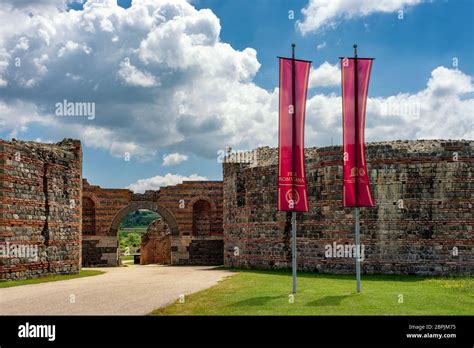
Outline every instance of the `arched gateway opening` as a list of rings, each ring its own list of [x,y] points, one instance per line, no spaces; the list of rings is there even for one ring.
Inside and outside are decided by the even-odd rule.
[[[120,225],[118,232],[118,241],[121,265],[133,266],[139,260],[141,264],[155,263],[162,264],[169,264],[169,262],[162,262],[166,260],[150,258],[156,250],[152,250],[151,246],[157,242],[156,233],[158,226],[162,226],[169,230],[166,223],[158,213],[145,209],[140,209],[130,213],[125,216]],[[166,247],[167,255],[170,255],[170,245],[163,246],[159,242],[160,250]],[[147,262],[144,262],[144,250],[146,255]],[[146,243],[143,242],[146,238]]]
[[[87,180],[83,180],[82,209],[82,266],[87,267],[112,267],[121,265],[120,251],[130,250],[133,254],[140,246],[140,252],[145,251],[145,264],[152,263],[178,265],[222,265],[224,254],[222,182],[206,181],[192,181],[172,186],[163,187],[158,191],[151,191],[143,193],[134,193],[127,189],[110,189],[88,184]],[[121,242],[120,236],[128,238],[125,242]],[[129,254],[127,262],[131,263]]]
[[[171,237],[179,235],[178,225],[173,215],[170,211],[154,202],[146,201],[135,201],[122,208],[115,216],[112,221],[109,231],[109,235],[117,236],[117,240],[119,240],[119,231],[121,223],[129,214],[140,211],[150,211],[158,214],[157,219],[150,223],[147,228],[146,233],[141,236],[141,246],[138,251],[141,251],[141,264],[157,263],[164,264],[171,264]],[[120,254],[120,248],[117,248],[117,262],[120,266],[121,261]],[[137,249],[130,252],[133,254],[137,253]]]

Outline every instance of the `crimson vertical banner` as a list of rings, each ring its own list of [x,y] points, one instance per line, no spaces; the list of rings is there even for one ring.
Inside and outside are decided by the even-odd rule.
[[[304,133],[305,113],[308,81],[311,62],[302,60],[283,58],[279,58],[280,75],[279,92],[279,158],[278,181],[278,192],[277,207],[279,211],[305,212],[309,210],[308,205],[305,170],[304,149]]]
[[[364,134],[366,106],[368,91],[369,80],[373,59],[369,58],[341,58],[342,90],[343,128],[343,207],[371,207],[375,205],[372,198],[366,164],[365,155]]]

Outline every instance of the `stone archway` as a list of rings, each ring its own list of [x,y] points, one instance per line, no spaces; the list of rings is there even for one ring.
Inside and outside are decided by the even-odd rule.
[[[216,205],[215,203],[210,197],[202,195],[198,195],[200,196],[195,196],[191,199],[188,206],[192,208],[197,201],[206,201],[210,204],[210,208],[212,211],[216,211]]]
[[[193,220],[192,233],[193,236],[206,236],[210,235],[211,229],[212,215],[211,210],[211,206],[209,202],[205,200],[197,200],[193,205],[192,222]]]
[[[177,222],[173,214],[169,210],[155,202],[149,201],[133,201],[121,209],[114,217],[112,221],[109,229],[108,234],[112,236],[116,236],[117,244],[115,248],[116,257],[116,261],[117,265],[120,265],[119,239],[118,234],[119,227],[121,222],[125,216],[132,212],[136,211],[140,209],[144,209],[152,211],[159,214],[168,226],[172,238],[179,238],[179,231]],[[174,251],[170,250],[171,254],[171,259],[173,256],[173,252]]]
[[[154,212],[159,214],[165,221],[168,225],[171,233],[171,235],[177,236],[179,235],[179,231],[177,222],[173,214],[167,209],[155,202],[147,201],[133,201],[126,206],[121,209],[115,216],[112,221],[109,231],[109,235],[117,235],[119,227],[122,220],[125,216],[134,211],[141,209],[146,209]]]

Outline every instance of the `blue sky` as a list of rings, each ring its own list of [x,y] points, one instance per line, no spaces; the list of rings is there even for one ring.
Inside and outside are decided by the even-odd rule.
[[[118,11],[113,1],[101,6],[75,3],[62,6],[63,0],[47,0],[43,7],[27,0],[18,3],[8,0],[0,11],[0,20],[6,28],[11,17],[24,24],[13,30],[12,25],[1,35],[0,68],[0,110],[0,138],[7,139],[14,137],[27,140],[58,141],[67,136],[80,138],[84,145],[84,176],[93,184],[109,187],[129,187],[139,190],[173,184],[193,175],[215,180],[221,179],[221,167],[217,160],[217,152],[229,145],[236,149],[250,149],[260,145],[275,146],[277,115],[277,56],[290,54],[290,43],[296,42],[298,58],[312,60],[315,71],[308,97],[306,139],[307,146],[322,146],[340,142],[340,86],[337,81],[338,56],[352,55],[352,43],[358,42],[360,56],[376,57],[370,84],[366,134],[368,141],[429,138],[472,138],[474,52],[472,41],[474,34],[474,2],[467,0],[436,1],[394,0],[399,6],[380,7],[366,0],[358,3],[349,0],[328,17],[321,17],[320,9],[328,4],[306,0],[194,0],[189,7],[165,1],[155,3],[118,1],[122,7],[136,10],[137,15]],[[96,103],[97,117],[90,122],[83,118],[58,119],[53,116],[54,104],[65,99]],[[388,105],[412,105],[419,113],[393,115],[383,110]],[[163,166],[163,155],[180,154],[172,166]],[[14,68],[14,57],[22,57],[22,71]],[[163,13],[163,22],[156,24],[153,10]],[[42,20],[32,24],[27,15],[32,13]],[[305,33],[297,23],[310,23]],[[131,161],[124,161],[124,152],[131,153]],[[184,21],[179,21],[169,13],[180,15]],[[399,19],[398,9],[403,10],[403,19]],[[12,119],[18,114],[22,115],[16,123]],[[294,19],[289,19],[290,11],[294,11]],[[2,58],[6,64],[2,73]],[[459,63],[453,67],[453,58]]]
[[[420,4],[405,11],[403,20],[397,19],[398,13],[378,13],[358,19],[343,22],[334,29],[303,36],[294,29],[295,21],[301,18],[300,9],[306,5],[308,1],[291,1],[285,0],[255,1],[249,0],[235,1],[204,0],[196,2],[200,8],[211,8],[221,20],[222,29],[221,36],[222,40],[230,43],[239,50],[249,46],[256,48],[262,66],[254,81],[263,87],[271,89],[278,83],[276,56],[290,54],[290,42],[297,43],[297,56],[311,61],[316,65],[325,61],[336,64],[339,56],[352,55],[352,45],[355,41],[359,46],[359,55],[377,57],[370,88],[372,93],[382,97],[404,92],[414,92],[424,87],[432,69],[440,65],[450,65],[453,57],[459,57],[460,68],[469,75],[473,75],[474,49],[473,43],[474,25],[474,2],[469,0],[441,1]],[[288,19],[288,12],[292,8],[295,12],[295,20]],[[326,41],[326,47],[318,51],[315,46]]]

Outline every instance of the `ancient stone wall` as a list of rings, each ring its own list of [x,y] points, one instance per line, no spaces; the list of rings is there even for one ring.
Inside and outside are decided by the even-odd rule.
[[[175,217],[178,224],[179,234],[179,238],[172,234],[171,246],[172,256],[172,264],[189,264],[218,265],[223,264],[223,252],[220,257],[216,258],[212,248],[195,248],[194,246],[200,243],[206,243],[211,245],[218,250],[223,250],[223,230],[222,223],[223,209],[222,204],[223,194],[221,181],[190,181],[174,186],[163,187],[160,191],[158,203],[169,209]],[[205,212],[201,209],[203,205],[207,206],[209,210]],[[204,212],[205,220],[201,219]],[[201,231],[197,234],[192,232],[199,231]],[[207,204],[203,204],[204,200]]]
[[[167,265],[171,263],[171,236],[169,228],[164,219],[157,219],[150,224],[146,232],[142,237],[142,241],[140,249],[140,264],[144,265],[147,264],[163,264]]]
[[[148,209],[159,213],[170,230],[169,244],[171,264],[223,264],[228,266],[262,268],[288,268],[291,262],[289,213],[275,211],[277,163],[277,149],[259,148],[251,157],[255,163],[224,163],[224,182],[207,181],[187,182],[138,195],[126,189],[107,189],[91,185],[81,178],[82,154],[80,142],[67,139],[54,145],[15,141],[0,141],[0,280],[32,277],[50,273],[75,273],[81,269],[81,241],[83,264],[89,266],[116,266],[120,264],[117,233],[121,220],[129,213],[138,209]],[[424,140],[373,143],[366,146],[368,169],[377,207],[361,209],[361,238],[364,249],[362,268],[364,273],[448,275],[473,273],[474,236],[473,227],[473,141]],[[328,253],[328,249],[354,244],[353,210],[342,208],[341,199],[342,160],[340,146],[305,149],[310,212],[298,214],[298,263],[301,270],[340,273],[353,273],[354,259],[346,255]]]
[[[366,145],[366,156],[373,195],[376,201],[376,208],[361,208],[361,242],[364,248],[362,267],[364,273],[437,275],[474,274],[473,196],[474,192],[473,165],[474,141],[463,141],[420,140],[372,143]],[[276,212],[277,150],[266,147],[257,149],[257,163],[224,163],[224,258],[226,266],[257,268],[291,268],[291,246],[290,213]],[[297,214],[297,244],[298,266],[300,270],[334,273],[354,273],[354,258],[331,253],[331,247],[337,250],[341,246],[354,244],[354,220],[353,209],[343,209],[342,204],[342,150],[340,146],[305,149],[307,178],[310,212]]]
[[[81,265],[81,209],[82,153],[80,141],[65,139],[57,144],[46,144],[13,140],[11,142],[0,140],[0,279],[21,279],[50,274],[73,273],[79,272]]]
[[[127,189],[104,189],[98,186],[90,185],[84,178],[83,183],[83,223],[82,254],[83,266],[89,267],[98,266],[118,266],[120,262],[117,250],[119,241],[118,240],[117,231],[110,231],[112,221],[119,211],[130,203],[132,196],[132,192]]]
[[[120,264],[118,248],[118,229],[123,218],[129,213],[139,209],[146,209],[159,213],[170,229],[171,257],[171,264],[223,264],[222,191],[222,181],[191,181],[173,186],[164,187],[157,191],[148,191],[144,193],[134,193],[125,189],[106,189],[96,186],[91,186],[84,180],[84,204],[87,208],[87,214],[83,215],[84,232],[83,241],[83,264],[89,266],[116,266]],[[213,241],[209,243],[212,247],[192,248],[198,241]],[[213,247],[222,251],[217,259]],[[193,234],[193,230],[199,230],[199,235]]]

